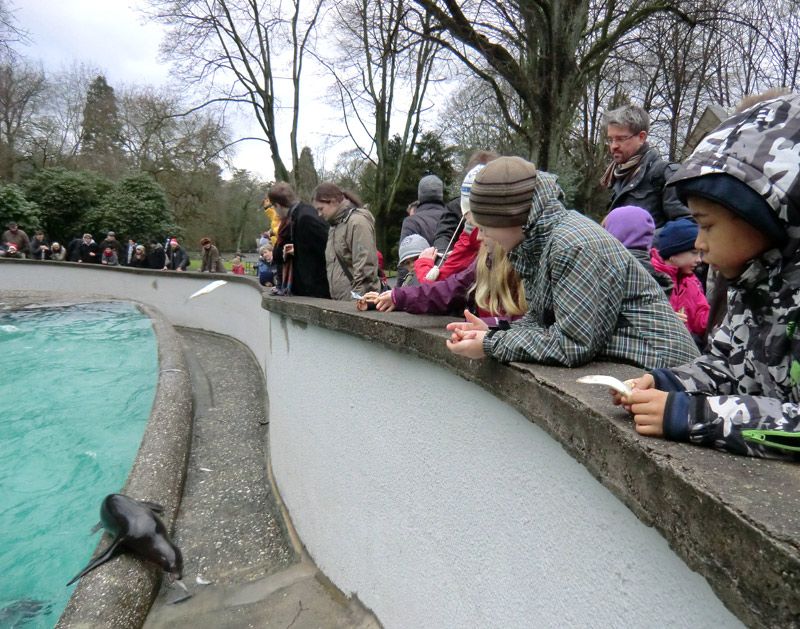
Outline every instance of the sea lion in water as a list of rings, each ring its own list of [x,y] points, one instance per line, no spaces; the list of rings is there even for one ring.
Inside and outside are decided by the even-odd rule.
[[[102,527],[114,537],[112,544],[99,556],[91,562],[66,585],[68,586],[102,564],[125,551],[129,551],[160,566],[168,575],[171,583],[176,580],[182,585],[183,559],[180,549],[173,544],[162,521],[155,514],[163,512],[163,507],[153,503],[136,500],[121,494],[111,494],[104,499],[100,508],[101,522],[92,530],[93,534]]]

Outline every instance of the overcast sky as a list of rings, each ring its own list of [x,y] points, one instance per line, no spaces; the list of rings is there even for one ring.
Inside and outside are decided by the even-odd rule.
[[[29,46],[20,49],[27,58],[41,60],[46,70],[57,71],[70,65],[75,61],[90,63],[104,70],[108,83],[113,87],[121,84],[160,85],[168,82],[169,66],[158,61],[158,47],[163,35],[162,26],[146,22],[133,8],[136,4],[127,0],[15,0],[12,5],[19,26],[30,34],[32,42]],[[336,126],[333,113],[309,92],[313,79],[305,84],[304,100],[309,104],[308,114],[304,114],[299,135],[299,145],[308,144],[314,152],[318,167],[322,156],[317,154],[325,142],[324,132]],[[249,141],[238,144],[235,164],[271,180],[273,171],[266,143]],[[263,138],[257,125],[249,127],[246,122],[238,122],[233,130],[236,136],[254,135]],[[350,147],[340,144],[327,155],[329,169],[338,153]],[[288,147],[281,150],[285,161],[290,161]],[[281,135],[288,137],[288,121],[287,131]]]

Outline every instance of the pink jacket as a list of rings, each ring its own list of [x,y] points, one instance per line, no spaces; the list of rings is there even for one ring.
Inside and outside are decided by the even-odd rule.
[[[651,249],[651,261],[656,271],[666,273],[672,278],[674,286],[670,299],[670,304],[676,312],[682,310],[687,317],[686,326],[691,333],[702,335],[705,331],[709,314],[709,305],[699,280],[694,274],[687,275],[679,274],[678,267],[667,264],[658,253],[656,249]]]

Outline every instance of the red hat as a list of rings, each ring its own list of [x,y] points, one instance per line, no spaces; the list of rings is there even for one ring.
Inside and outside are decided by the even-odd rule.
[[[17,251],[17,246],[14,244],[10,244],[8,245],[8,249],[10,252],[13,248],[14,251]]]
[[[178,243],[177,239],[174,238],[170,240],[170,244],[178,244]]]

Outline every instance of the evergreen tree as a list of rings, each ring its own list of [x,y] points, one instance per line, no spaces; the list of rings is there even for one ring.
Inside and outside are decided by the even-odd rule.
[[[70,171],[59,167],[41,169],[23,182],[26,199],[39,206],[41,214],[41,227],[50,238],[65,242],[86,231],[86,216],[101,200],[112,187],[112,183],[103,176],[87,171]]]
[[[41,226],[41,216],[39,206],[25,199],[23,191],[16,184],[0,184],[0,225],[3,229],[11,221],[17,222],[20,227],[32,236],[34,230]]]
[[[86,226],[94,233],[102,234],[112,229],[124,239],[132,238],[138,242],[144,242],[151,237],[182,236],[182,231],[175,223],[174,216],[168,205],[164,189],[146,173],[140,172],[123,176],[106,194],[100,203],[86,214]]]
[[[314,164],[313,155],[310,148],[306,146],[301,151],[294,174],[294,179],[296,183],[296,191],[301,198],[308,199],[318,183],[318,176]]]
[[[82,166],[110,175],[118,174],[124,169],[123,160],[121,124],[114,89],[108,85],[104,76],[98,75],[89,86],[84,107],[80,151]]]

